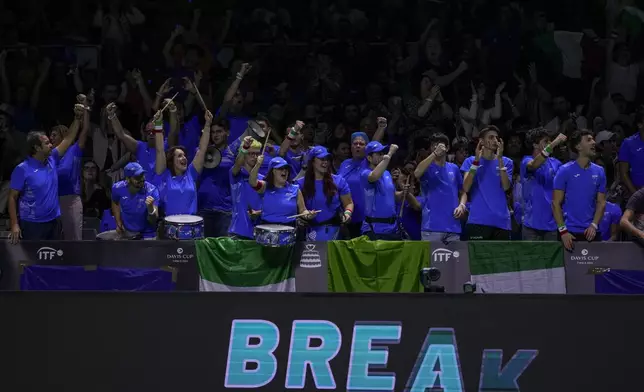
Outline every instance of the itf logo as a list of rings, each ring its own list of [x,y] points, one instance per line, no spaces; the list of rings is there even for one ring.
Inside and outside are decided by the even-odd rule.
[[[455,259],[458,261],[460,254],[458,251],[452,251],[448,249],[442,248],[438,248],[432,252],[432,261],[436,263],[437,262],[447,262],[453,259]]]
[[[49,261],[47,260],[52,260],[56,257],[62,257],[63,255],[63,251],[48,247],[43,247],[37,250],[37,252],[38,260]]]

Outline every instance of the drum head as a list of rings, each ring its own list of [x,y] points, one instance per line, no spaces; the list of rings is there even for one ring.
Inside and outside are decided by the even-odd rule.
[[[265,225],[260,225],[256,226],[258,229],[275,232],[286,231],[290,231],[294,230],[294,228],[290,226],[275,224],[263,224]]]
[[[189,215],[170,215],[172,216],[168,216],[164,219],[167,223],[176,224],[195,224],[203,221],[203,218],[199,216]]]
[[[248,135],[249,135],[258,140],[264,142],[264,140],[266,136],[266,134],[259,124],[255,121],[250,119],[247,123],[248,126],[246,131]]]
[[[110,231],[106,231],[98,234],[96,237],[97,240],[105,240],[112,241],[125,240],[129,240],[133,239],[137,237],[136,233],[125,232],[121,235],[120,236],[116,230],[112,230]]]
[[[219,166],[221,159],[221,153],[215,146],[210,146],[206,151],[206,155],[204,161],[204,167],[208,169],[213,169]]]

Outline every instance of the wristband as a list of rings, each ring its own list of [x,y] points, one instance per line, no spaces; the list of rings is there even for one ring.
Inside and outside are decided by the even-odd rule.
[[[259,180],[261,181],[258,181],[256,186],[252,188],[256,191],[262,190],[261,189],[263,185],[263,181]]]
[[[114,120],[116,118],[116,114],[113,114],[108,116],[108,120]]]
[[[591,226],[596,230],[598,230],[598,225],[593,222],[592,221]]]
[[[344,215],[346,215],[350,217],[352,216],[352,211],[348,209],[345,209],[344,211]]]
[[[542,150],[541,154],[546,158],[548,158],[550,156],[550,152],[549,152],[545,149],[543,150]]]
[[[564,225],[558,227],[558,231],[561,233],[562,232],[567,232],[567,227]]]
[[[159,97],[163,97],[164,95],[158,92],[156,92],[156,95]]]
[[[239,153],[246,154],[248,153],[248,149],[244,148],[243,144],[241,147],[240,145]]]
[[[242,80],[243,79],[243,75],[241,73],[237,73],[236,75],[236,79],[238,80]]]
[[[507,169],[504,165],[503,167],[497,168],[498,171],[507,171]]]
[[[478,167],[472,166],[471,166],[469,170],[469,173],[473,175],[477,173]]]
[[[544,149],[548,154],[549,155],[553,153],[553,149],[549,143]]]
[[[474,160],[472,164],[472,165],[477,167],[477,169],[480,165],[480,164],[479,160]]]
[[[296,138],[297,134],[294,127],[290,127],[292,128],[289,128],[289,132],[286,139],[293,140]]]

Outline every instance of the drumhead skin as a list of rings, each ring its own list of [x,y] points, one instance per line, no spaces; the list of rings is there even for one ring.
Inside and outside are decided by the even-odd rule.
[[[268,231],[279,231],[277,232],[284,231],[294,231],[294,228],[289,226],[282,225],[276,224],[266,224],[264,225],[258,225],[255,227],[261,230],[262,229]]]
[[[182,224],[198,223],[203,221],[203,218],[199,216],[187,215],[172,215],[165,218],[164,219],[166,222],[179,224],[184,223]]]

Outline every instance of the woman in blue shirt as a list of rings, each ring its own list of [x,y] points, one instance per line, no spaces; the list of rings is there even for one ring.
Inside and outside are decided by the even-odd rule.
[[[307,210],[319,210],[317,217],[310,222],[306,237],[306,241],[327,241],[336,239],[339,232],[340,224],[347,224],[351,219],[354,205],[347,182],[340,176],[331,174],[330,154],[326,148],[321,146],[315,146],[309,151],[307,169],[304,178],[297,181],[302,192]]]
[[[162,119],[159,114],[155,115],[156,160],[155,165],[156,176],[155,183],[159,189],[163,209],[166,216],[182,214],[195,215],[197,211],[197,181],[202,171],[205,157],[210,138],[210,132],[213,115],[209,110],[205,112],[205,123],[200,140],[199,148],[192,162],[188,166],[187,152],[184,146],[174,146],[165,152],[163,146],[163,136]]]
[[[262,196],[262,205],[260,219],[260,224],[278,224],[291,226],[295,226],[295,219],[291,216],[301,214],[304,219],[309,220],[313,219],[317,215],[317,211],[307,211],[302,193],[297,185],[288,182],[288,178],[290,167],[286,161],[280,157],[272,158],[268,166],[268,172],[264,180],[258,180],[258,173],[262,165],[264,156],[260,155],[257,159],[257,163],[250,173],[249,184],[254,190]]]

